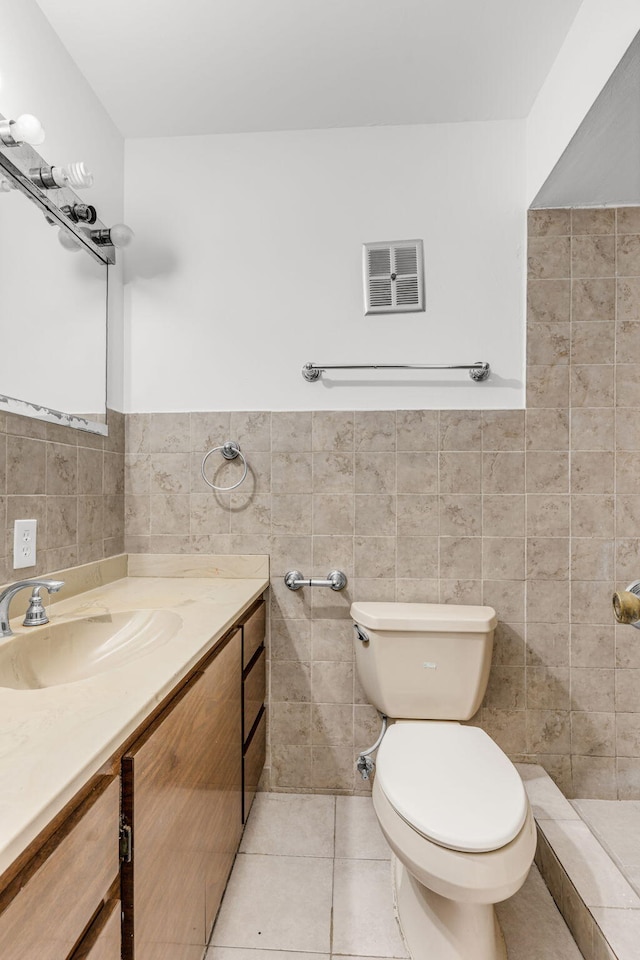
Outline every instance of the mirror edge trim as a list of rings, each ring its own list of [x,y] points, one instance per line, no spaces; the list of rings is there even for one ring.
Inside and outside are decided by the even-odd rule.
[[[80,416],[65,413],[40,405],[20,400],[0,394],[0,410],[5,412],[40,420],[108,437],[108,424],[89,420]]]

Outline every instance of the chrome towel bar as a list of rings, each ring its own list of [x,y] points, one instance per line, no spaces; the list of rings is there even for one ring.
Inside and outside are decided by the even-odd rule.
[[[477,382],[486,380],[490,374],[490,364],[486,362],[477,362],[473,364],[343,364],[320,365],[309,363],[305,364],[302,369],[302,376],[309,382],[318,381],[326,370],[368,370],[372,369],[391,370],[467,370],[471,379]]]

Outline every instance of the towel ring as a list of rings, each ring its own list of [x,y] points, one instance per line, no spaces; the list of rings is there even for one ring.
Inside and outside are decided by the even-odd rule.
[[[214,490],[223,492],[230,491],[238,487],[245,480],[248,470],[248,465],[245,457],[242,452],[238,443],[234,441],[227,441],[222,445],[214,447],[206,453],[203,459],[201,469],[202,476],[205,482]],[[217,486],[208,479],[205,473],[206,463],[211,454],[221,450],[223,457],[227,460],[234,460],[239,456],[243,462],[244,468],[241,478],[235,483],[229,486]]]

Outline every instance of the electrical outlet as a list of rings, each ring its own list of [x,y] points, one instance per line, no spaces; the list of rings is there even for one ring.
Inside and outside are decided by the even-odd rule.
[[[36,566],[37,523],[36,519],[24,519],[22,520],[16,520],[14,526],[14,550],[13,565],[14,569]]]

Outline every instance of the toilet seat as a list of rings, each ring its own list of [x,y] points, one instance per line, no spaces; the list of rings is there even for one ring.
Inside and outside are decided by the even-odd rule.
[[[394,723],[388,730],[379,748],[376,769],[376,782],[400,817],[419,834],[442,847],[463,852],[478,853],[498,850],[512,841],[522,829],[528,812],[527,798],[522,781],[508,758],[482,729],[453,722],[410,721]]]

